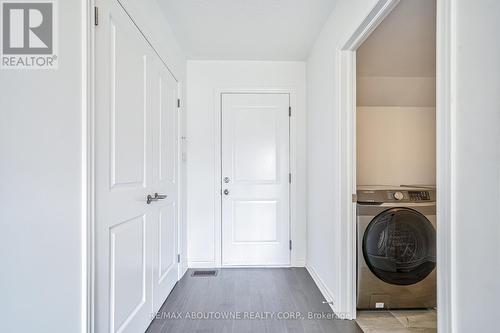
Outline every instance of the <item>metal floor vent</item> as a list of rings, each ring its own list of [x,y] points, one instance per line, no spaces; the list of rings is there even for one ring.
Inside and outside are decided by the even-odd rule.
[[[217,274],[217,270],[196,270],[190,275],[193,277],[215,277]]]

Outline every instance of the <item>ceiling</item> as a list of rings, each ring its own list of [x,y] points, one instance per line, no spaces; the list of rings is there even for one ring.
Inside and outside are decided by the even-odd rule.
[[[221,60],[278,60],[282,61],[305,60],[316,38],[334,7],[336,0],[157,0],[161,7],[188,59]]]
[[[436,70],[436,0],[402,0],[399,4],[359,48],[357,52],[357,71],[359,76],[389,76],[412,77],[434,77]]]

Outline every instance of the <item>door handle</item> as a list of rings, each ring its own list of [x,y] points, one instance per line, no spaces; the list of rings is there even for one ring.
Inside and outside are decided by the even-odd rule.
[[[230,194],[228,193],[230,193],[228,189],[225,189],[223,192],[225,196],[226,194],[226,196]]]
[[[147,196],[147,198],[146,202],[148,205],[150,204],[154,201],[162,200],[167,198],[167,195],[161,195],[157,193],[155,193],[154,196],[150,195]]]
[[[157,199],[150,195],[147,195],[147,199],[146,202],[148,205],[152,203],[152,202],[157,200]]]

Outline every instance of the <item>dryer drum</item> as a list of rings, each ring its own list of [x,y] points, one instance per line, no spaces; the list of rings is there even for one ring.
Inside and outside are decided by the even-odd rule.
[[[420,282],[432,272],[436,265],[436,232],[432,224],[424,215],[410,208],[393,208],[382,212],[371,221],[364,234],[362,247],[365,260],[370,270],[379,278],[385,282],[397,285],[410,285]]]

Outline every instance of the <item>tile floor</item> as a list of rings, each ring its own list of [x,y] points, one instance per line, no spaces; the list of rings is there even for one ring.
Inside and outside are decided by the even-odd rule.
[[[393,310],[391,311],[358,311],[357,316],[357,323],[365,333],[437,333],[437,316],[435,310]]]

